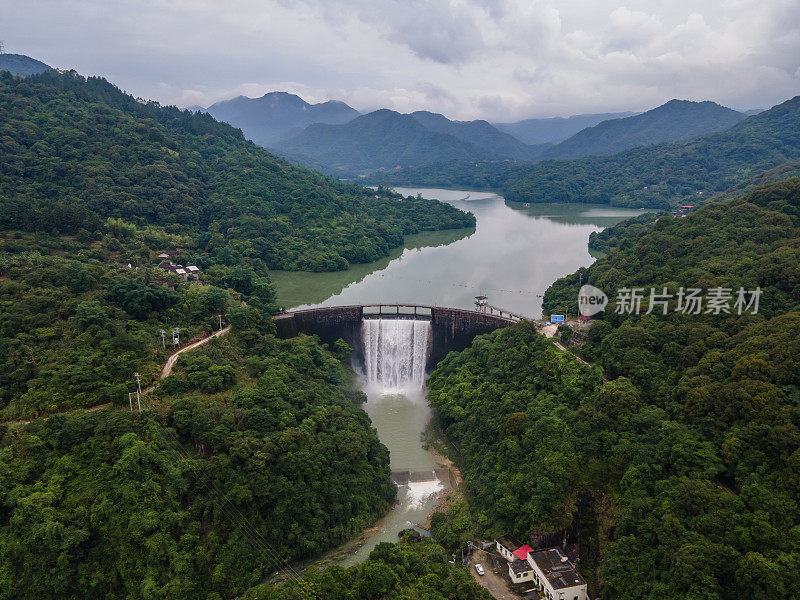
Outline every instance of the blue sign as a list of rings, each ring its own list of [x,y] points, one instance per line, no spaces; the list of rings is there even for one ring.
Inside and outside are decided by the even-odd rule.
[[[554,314],[550,316],[550,322],[553,323],[563,323],[564,321],[564,315],[558,315]]]

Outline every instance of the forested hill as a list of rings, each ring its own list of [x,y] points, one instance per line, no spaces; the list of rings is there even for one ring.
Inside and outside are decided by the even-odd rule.
[[[245,140],[241,132],[206,115],[140,102],[102,79],[51,71],[22,80],[0,72],[0,229],[42,230],[66,234],[101,232],[104,219],[115,216],[137,225],[153,224],[195,239],[199,249],[215,255],[224,249],[229,262],[246,260],[261,269],[344,270],[349,262],[367,262],[388,254],[389,248],[401,245],[404,235],[422,230],[473,226],[475,218],[444,204],[429,200],[402,199],[338,181],[288,163]]]
[[[533,146],[524,143],[513,136],[496,128],[484,120],[462,121],[453,121],[440,114],[427,111],[415,111],[409,115],[432,131],[450,135],[464,141],[493,151],[497,157],[507,158],[525,162],[531,162],[537,160],[547,145],[543,144]]]
[[[375,182],[397,185],[407,184],[488,187],[502,192],[509,201],[545,203],[550,202],[581,202],[611,204],[618,206],[665,208],[688,202],[694,204],[753,178],[763,172],[800,158],[800,97],[796,97],[768,110],[747,118],[726,131],[709,134],[688,141],[666,143],[630,149],[614,155],[589,157],[580,159],[549,161],[534,165],[487,162],[458,162],[405,169],[381,175]]]
[[[476,340],[468,351],[448,356],[429,379],[430,397],[449,436],[461,447],[465,479],[478,520],[494,531],[512,530],[523,536],[556,533],[580,544],[580,571],[589,580],[591,595],[616,600],[651,597],[666,600],[796,598],[800,583],[800,469],[800,178],[764,186],[745,198],[710,204],[682,219],[665,217],[580,273],[582,280],[605,290],[612,301],[576,351],[594,366],[583,365],[553,347],[530,325],[524,323]],[[643,313],[648,309],[649,288],[664,288],[673,295],[665,316],[658,305],[653,315],[615,313],[615,300],[619,288],[644,287]],[[716,286],[733,289],[728,312],[706,312],[711,305],[704,300],[700,315],[676,312],[679,287],[701,288],[704,299]],[[544,296],[545,313],[575,302],[579,284],[578,272],[555,283]],[[733,301],[739,288],[762,290],[757,314],[738,314]]]
[[[762,113],[748,118],[727,131],[706,135],[687,142],[677,142],[632,149],[612,156],[588,158],[570,161],[553,161],[534,166],[518,178],[507,182],[504,188],[507,200],[533,202],[597,202],[625,206],[664,207],[720,192],[761,172],[788,161],[800,158],[800,97],[796,97]]]
[[[663,105],[635,116],[604,121],[593,127],[587,128],[544,152],[541,158],[548,159],[564,159],[617,153],[631,148],[673,141],[688,140],[707,133],[726,130],[746,118],[744,114],[709,101],[697,102],[672,100]]]

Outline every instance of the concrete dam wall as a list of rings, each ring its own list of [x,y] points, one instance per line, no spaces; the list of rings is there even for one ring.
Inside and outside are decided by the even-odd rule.
[[[380,318],[387,319],[418,319],[429,320],[431,324],[431,340],[427,368],[431,369],[451,351],[459,351],[469,346],[475,337],[515,323],[513,319],[483,312],[453,308],[416,305],[365,305],[361,306],[349,306],[327,307],[289,312],[274,316],[277,337],[284,339],[296,336],[300,333],[318,336],[322,342],[331,344],[340,338],[345,340],[353,350],[353,360],[358,365],[364,365],[362,337],[362,322],[366,319]]]

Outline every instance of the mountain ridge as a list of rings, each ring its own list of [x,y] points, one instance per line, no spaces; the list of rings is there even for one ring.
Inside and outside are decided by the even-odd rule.
[[[257,98],[241,96],[215,103],[203,110],[218,120],[226,122],[242,130],[247,138],[264,147],[269,147],[281,139],[315,123],[341,124],[359,116],[359,112],[343,102],[334,100],[313,104],[307,102],[299,96],[286,92],[274,91]]]
[[[43,62],[25,55],[8,53],[2,53],[0,56],[0,71],[7,71],[17,76],[21,76],[25,77],[38,74],[53,68]]]
[[[273,147],[282,156],[305,157],[303,164],[327,166],[327,171],[339,175],[353,176],[371,171],[393,169],[414,165],[423,165],[445,161],[535,161],[543,148],[526,145],[510,135],[498,130],[486,121],[459,122],[450,120],[440,114],[423,111],[405,114],[388,109],[379,109],[341,125],[314,124]]]
[[[624,112],[580,114],[566,117],[531,118],[513,122],[500,122],[492,123],[494,127],[515,137],[524,143],[531,145],[558,143],[568,138],[584,129],[598,124],[602,121],[633,116],[641,113],[629,111]]]
[[[607,120],[583,130],[544,152],[541,158],[548,159],[581,158],[587,156],[613,154],[631,148],[675,141],[688,140],[704,134],[728,129],[746,118],[745,114],[725,107],[710,101],[695,102],[684,100],[673,99],[646,112],[624,118]]]
[[[440,123],[434,131],[420,121],[429,120],[429,116],[403,114],[387,109],[379,109],[341,125],[313,124],[295,136],[274,147],[282,155],[304,156],[323,164],[336,173],[356,174],[371,170],[392,169],[409,165],[427,164],[444,160],[502,160],[512,158],[478,142],[474,134],[466,132],[471,126],[463,126],[440,115],[433,118],[438,121],[445,119],[449,124]],[[498,131],[497,135],[511,148],[518,153],[527,146]],[[446,132],[448,129],[457,132],[459,136]]]

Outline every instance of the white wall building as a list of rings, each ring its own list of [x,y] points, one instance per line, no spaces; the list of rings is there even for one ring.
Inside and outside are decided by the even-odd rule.
[[[534,550],[529,545],[524,545],[508,535],[495,540],[498,551],[509,562],[509,577],[513,583],[534,582],[545,600],[588,600],[586,583],[570,560],[557,547]]]

